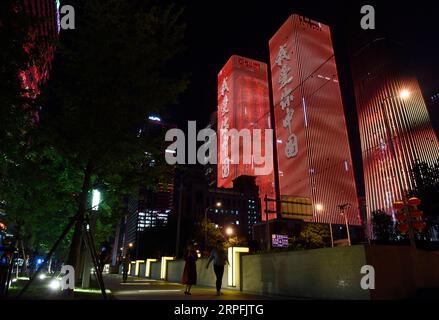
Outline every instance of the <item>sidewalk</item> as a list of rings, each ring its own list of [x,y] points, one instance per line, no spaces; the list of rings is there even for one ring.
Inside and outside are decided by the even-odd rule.
[[[226,289],[222,290],[223,295],[216,296],[215,288],[211,287],[194,286],[191,291],[192,295],[188,296],[184,295],[185,286],[178,283],[172,283],[164,281],[137,277],[129,277],[127,283],[122,283],[122,276],[114,274],[106,274],[104,277],[106,288],[111,290],[113,298],[121,300],[274,300],[280,298],[266,296],[246,294],[236,290],[230,290]]]

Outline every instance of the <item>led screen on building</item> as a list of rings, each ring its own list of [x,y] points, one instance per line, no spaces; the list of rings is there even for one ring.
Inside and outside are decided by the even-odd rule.
[[[359,216],[357,196],[348,138],[330,30],[328,26],[298,15],[291,15],[269,42],[277,148],[280,196],[307,197],[312,198],[313,208],[313,221],[322,222],[343,223],[344,219],[337,208],[340,204],[350,203],[351,206],[347,213],[350,224],[358,225],[362,222]]]
[[[228,61],[218,75],[218,153],[224,155],[223,160],[219,155],[218,160],[217,181],[219,187],[232,188],[234,179],[242,175],[256,176],[256,183],[259,188],[260,198],[264,198],[266,193],[270,198],[275,198],[274,177],[274,172],[263,175],[255,175],[255,168],[263,167],[254,161],[253,146],[253,129],[261,129],[261,156],[266,155],[265,144],[265,129],[271,128],[270,117],[267,64],[239,56],[233,55]],[[246,129],[251,137],[251,142],[246,144],[241,136],[239,140],[239,163],[233,163],[228,160],[232,158],[231,151],[231,138],[222,134],[220,129],[235,130],[242,135]],[[245,157],[250,157],[249,163],[245,163]],[[264,161],[273,161],[272,157]],[[273,202],[269,208],[274,209]],[[268,153],[272,155],[272,150]],[[262,218],[265,219],[265,213]]]

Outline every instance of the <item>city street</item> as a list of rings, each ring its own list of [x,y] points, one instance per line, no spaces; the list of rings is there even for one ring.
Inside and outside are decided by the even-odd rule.
[[[121,283],[122,278],[121,275],[108,274],[103,276],[107,289],[111,290],[111,295],[113,299],[124,300],[270,300],[277,299],[273,297],[245,294],[241,292],[233,290],[223,290],[223,295],[219,296],[215,295],[215,288],[207,287],[194,286],[191,291],[192,295],[188,296],[184,295],[184,290],[185,286],[181,284],[136,277],[129,277],[127,283]]]
[[[402,311],[406,315],[405,301],[439,299],[439,75],[437,9],[429,0],[402,7],[398,1],[295,0],[252,4],[241,1],[138,1],[116,0],[71,1],[51,0],[0,0],[0,234],[0,300],[60,304],[62,311],[40,306],[25,308],[7,306],[16,318],[24,309],[48,317],[70,315],[70,309],[86,314],[82,308],[71,307],[73,303],[92,304],[100,320],[106,310],[114,318],[113,307],[133,318],[137,310],[144,316],[160,311],[161,319],[202,316],[239,315],[251,318],[274,318],[273,313],[300,315],[295,305],[304,305],[306,315],[318,313],[352,316],[372,310],[361,305],[349,314],[342,305],[326,306],[328,302],[403,301]],[[313,301],[322,301],[323,307],[309,307]],[[380,311],[368,318],[384,317]]]

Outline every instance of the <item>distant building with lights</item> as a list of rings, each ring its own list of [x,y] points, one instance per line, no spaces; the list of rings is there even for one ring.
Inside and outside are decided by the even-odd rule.
[[[250,243],[253,239],[253,226],[261,221],[261,204],[258,193],[258,188],[254,176],[241,176],[233,180],[233,188],[219,188],[215,186],[210,186],[203,173],[206,168],[193,166],[188,168],[176,181],[176,186],[180,185],[180,179],[183,179],[183,187],[181,196],[177,190],[175,193],[175,203],[176,211],[181,210],[182,219],[194,223],[203,221],[206,216],[216,227],[223,231],[228,227],[233,227],[235,231],[235,235],[245,239]],[[190,238],[185,237],[194,237],[187,232],[182,232],[181,245],[181,249]]]
[[[401,54],[404,50],[400,45],[387,38],[378,36],[367,39],[360,39],[356,38],[352,47],[351,64],[355,93],[362,151],[368,222],[370,223],[372,211],[383,210],[390,214],[394,214],[392,206],[393,202],[402,198],[404,193],[415,187],[411,174],[411,170],[417,161],[433,164],[439,157],[439,146],[436,134],[433,129],[421,89],[415,76],[405,70],[405,61]]]
[[[174,166],[164,165],[161,179],[155,186],[139,184],[138,193],[126,198],[125,203],[126,214],[120,221],[115,230],[112,259],[113,267],[128,251],[133,259],[145,258],[151,255],[154,248],[154,239],[157,234],[167,226],[170,216],[174,210]],[[172,127],[161,120],[159,116],[148,116],[146,124],[138,131],[138,139],[147,139],[151,137],[159,137],[166,130]],[[157,156],[149,152],[145,152],[145,160],[139,166],[139,173],[143,170],[152,170],[152,168],[157,167],[159,161],[158,157],[164,158],[165,146],[163,146],[162,154]]]
[[[439,89],[432,94],[431,95],[428,100],[428,103],[430,107],[429,112],[430,110],[430,118],[432,121],[433,128],[435,129],[436,135],[437,137],[439,133]]]

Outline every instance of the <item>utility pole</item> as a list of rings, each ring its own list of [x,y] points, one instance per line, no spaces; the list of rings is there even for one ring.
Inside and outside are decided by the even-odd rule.
[[[270,238],[269,221],[269,217],[268,202],[268,198],[266,193],[264,199],[265,203],[265,207],[266,225],[266,235],[267,251],[270,251],[271,249]]]
[[[347,232],[348,242],[349,246],[351,246],[351,241],[349,227],[347,217],[345,211],[347,209],[351,207],[351,204],[347,203],[346,204],[338,205],[339,211],[340,209],[340,214],[344,217],[345,221],[346,228]]]

